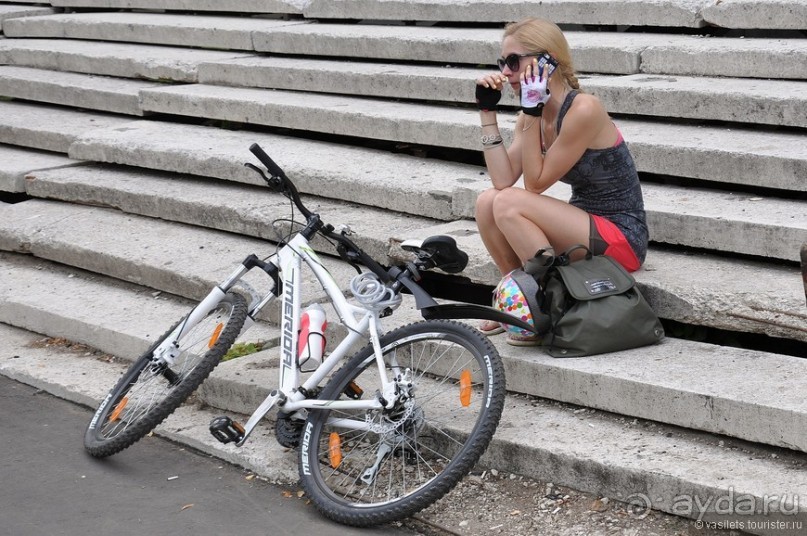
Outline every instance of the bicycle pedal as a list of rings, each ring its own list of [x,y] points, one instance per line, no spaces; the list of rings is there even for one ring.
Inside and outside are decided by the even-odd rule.
[[[343,391],[344,395],[354,400],[358,400],[361,399],[364,393],[363,389],[357,384],[352,380],[346,387]]]
[[[226,416],[221,416],[212,420],[209,427],[211,434],[219,441],[224,444],[235,442],[237,443],[244,439],[245,430],[241,424]]]

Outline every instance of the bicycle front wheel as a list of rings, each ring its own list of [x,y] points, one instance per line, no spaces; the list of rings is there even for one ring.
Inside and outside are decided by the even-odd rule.
[[[154,350],[167,339],[184,319],[175,325],[136,360],[107,395],[95,413],[86,431],[84,442],[86,450],[95,457],[106,457],[125,449],[146,435],[181,405],[209,375],[234,342],[239,334],[247,316],[247,302],[240,294],[228,293],[208,315],[189,329],[183,337],[176,341],[180,353],[171,367],[156,364],[151,357]]]
[[[303,430],[300,452],[300,473],[303,486],[309,497],[326,517],[341,523],[357,526],[375,525],[405,518],[430,505],[451,490],[474,466],[487,447],[499,422],[505,399],[505,373],[499,354],[491,342],[476,330],[458,322],[436,320],[407,325],[383,336],[380,340],[388,377],[399,377],[401,395],[391,410],[352,410],[332,409],[312,410]],[[325,386],[320,398],[330,400],[352,400],[373,397],[381,384],[379,371],[372,347],[368,345],[348,361]]]

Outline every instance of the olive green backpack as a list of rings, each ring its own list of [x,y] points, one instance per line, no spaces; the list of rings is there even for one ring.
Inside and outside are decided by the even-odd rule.
[[[515,279],[529,300],[536,326],[544,333],[543,344],[552,357],[578,357],[622,350],[658,343],[664,336],[664,330],[657,316],[638,289],[633,277],[611,257],[594,255],[584,245],[572,247],[560,256],[554,256],[547,250],[541,250],[524,266],[524,272]],[[582,248],[587,252],[584,258],[574,261],[569,260],[571,253]],[[533,287],[528,289],[523,287],[530,285],[531,280]]]

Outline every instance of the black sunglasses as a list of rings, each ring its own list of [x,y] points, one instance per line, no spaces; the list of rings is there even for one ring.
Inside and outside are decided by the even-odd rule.
[[[544,52],[540,52],[536,53],[528,53],[522,54],[512,53],[505,57],[501,57],[497,59],[497,64],[500,70],[503,71],[505,66],[509,67],[511,71],[518,71],[520,66],[520,62],[521,58],[525,57],[540,56]]]

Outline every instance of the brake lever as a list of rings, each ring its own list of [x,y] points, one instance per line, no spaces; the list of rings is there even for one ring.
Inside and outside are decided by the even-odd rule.
[[[336,248],[339,255],[342,259],[350,265],[360,274],[362,273],[362,270],[358,263],[357,263],[350,257],[348,249],[343,244],[339,243]]]
[[[270,188],[279,192],[282,191],[282,182],[280,178],[276,177],[267,177],[263,170],[257,166],[251,163],[245,163],[244,166],[254,171],[260,175]]]

